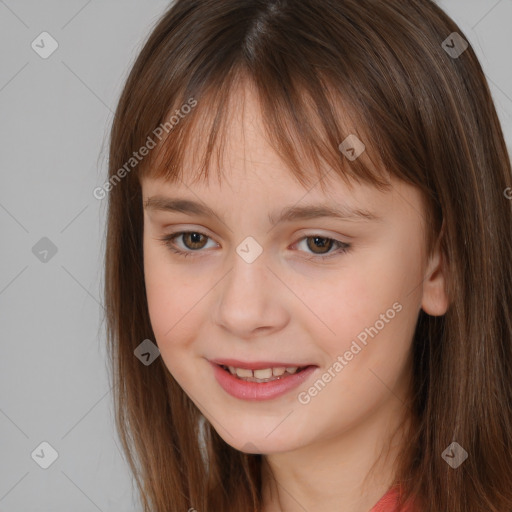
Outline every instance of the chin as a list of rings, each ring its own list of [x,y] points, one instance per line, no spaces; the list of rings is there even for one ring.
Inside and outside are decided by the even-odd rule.
[[[283,430],[279,435],[272,433],[268,436],[267,432],[272,432],[272,429],[255,428],[242,431],[236,431],[226,424],[226,429],[220,428],[217,432],[228,445],[237,450],[246,453],[261,454],[268,454],[292,451],[302,444],[297,440],[293,439],[287,431]],[[226,430],[231,434],[229,435]]]

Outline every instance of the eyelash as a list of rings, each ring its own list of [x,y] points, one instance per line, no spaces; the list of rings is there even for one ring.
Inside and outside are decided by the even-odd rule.
[[[185,251],[177,248],[173,242],[174,239],[186,234],[198,234],[210,239],[212,238],[199,231],[182,231],[180,232],[173,233],[158,239],[160,241],[173,252],[180,256],[187,257],[191,256],[195,257],[198,256],[201,250],[189,250]],[[320,238],[328,241],[332,241],[338,245],[338,249],[325,255],[314,255],[305,259],[312,260],[325,260],[335,256],[347,253],[351,249],[351,245],[332,238],[314,235],[308,235],[301,238],[298,242],[310,238]]]

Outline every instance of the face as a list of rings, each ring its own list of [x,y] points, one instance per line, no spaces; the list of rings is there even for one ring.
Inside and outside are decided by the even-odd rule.
[[[224,163],[223,180],[166,182],[160,179],[143,179],[144,223],[144,269],[150,318],[160,353],[170,373],[228,445],[248,452],[247,442],[256,446],[261,453],[285,452],[341,435],[366,422],[377,410],[396,406],[397,396],[406,397],[412,338],[420,309],[426,302],[431,273],[425,247],[422,202],[417,190],[396,180],[388,193],[363,184],[348,188],[340,178],[332,179],[326,194],[318,186],[305,188],[297,182],[265,140],[253,97],[247,96],[243,116],[234,117],[229,130],[229,144]],[[253,368],[273,366],[308,368],[292,376],[287,372],[274,383],[237,383],[212,360],[252,364]],[[277,221],[284,208],[313,206],[344,208],[345,216],[287,217]],[[167,199],[189,200],[211,209],[215,214],[172,209]],[[374,217],[353,215],[357,210],[371,213]]]

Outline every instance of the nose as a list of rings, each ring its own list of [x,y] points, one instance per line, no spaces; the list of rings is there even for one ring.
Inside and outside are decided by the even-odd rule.
[[[288,291],[269,268],[267,260],[261,256],[251,263],[247,262],[235,253],[232,268],[216,287],[217,294],[214,320],[216,324],[236,337],[246,339],[262,335],[268,335],[283,329],[290,320],[290,313],[287,304],[290,299]]]

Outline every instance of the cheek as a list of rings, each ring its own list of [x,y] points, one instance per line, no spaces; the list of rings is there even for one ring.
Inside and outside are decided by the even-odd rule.
[[[187,345],[192,334],[193,326],[197,324],[197,317],[201,308],[200,299],[205,293],[200,287],[200,283],[194,281],[193,277],[186,279],[179,265],[172,265],[165,249],[144,241],[144,270],[146,291],[150,320],[157,343],[163,358],[166,363],[171,360],[167,354],[178,350]]]
[[[369,289],[360,294],[355,293],[356,287],[350,298],[338,296],[340,308],[331,308],[326,321],[335,334],[322,327],[323,335],[313,338],[317,349],[321,349],[324,355],[321,373],[311,387],[298,390],[303,393],[298,398],[300,410],[308,417],[304,424],[304,432],[318,428],[319,417],[326,434],[336,434],[339,428],[348,428],[394,396],[405,398],[411,343],[417,318],[417,309],[406,301],[392,301],[396,291],[390,286],[388,296],[381,291],[375,295],[369,294]],[[360,285],[361,281],[353,277],[346,285]],[[395,405],[399,406],[402,402],[397,398]]]
[[[420,246],[399,240],[384,247],[377,253],[369,251],[357,257],[357,265],[350,265],[348,270],[333,278],[327,287],[325,282],[309,286],[308,302],[321,321],[310,323],[311,337],[326,355],[326,367],[331,366],[340,355],[347,361],[342,370],[337,373],[350,389],[355,389],[360,383],[375,384],[377,378],[369,372],[370,368],[385,381],[393,381],[402,370],[409,353],[421,303],[421,259]]]
[[[376,323],[381,327],[381,315],[385,315],[384,322],[389,325],[388,319],[394,322],[401,316],[395,310],[419,304],[418,293],[411,293],[417,285],[419,275],[409,263],[395,261],[394,255],[386,255],[381,253],[378,258],[368,258],[369,261],[359,260],[358,267],[354,266],[326,281],[309,282],[307,287],[308,291],[303,297],[303,301],[308,307],[312,314],[306,316],[314,319],[317,335],[321,334],[324,339],[331,339],[333,348],[341,341],[355,338],[358,334]]]
[[[157,339],[160,339],[162,334],[172,326],[169,312],[175,311],[174,305],[175,293],[171,293],[172,287],[172,276],[169,270],[169,265],[166,266],[161,255],[161,250],[152,246],[146,239],[144,242],[144,272],[146,292],[151,323]]]

